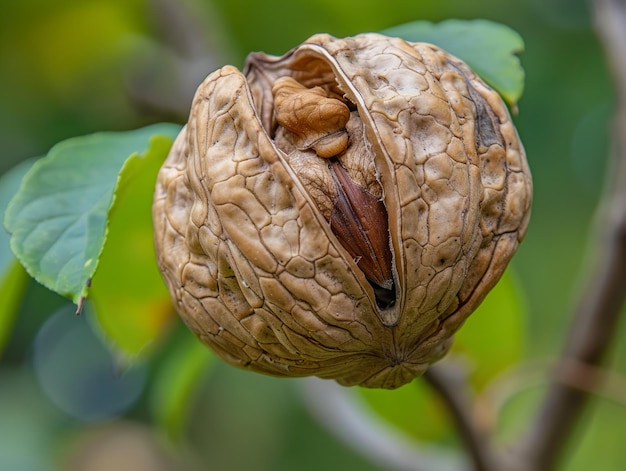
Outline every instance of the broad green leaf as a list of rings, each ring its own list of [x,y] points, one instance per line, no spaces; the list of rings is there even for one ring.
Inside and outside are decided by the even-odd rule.
[[[23,268],[10,251],[9,236],[4,227],[0,227],[0,350],[0,356],[9,337],[24,292],[28,281],[28,277]],[[10,200],[17,191],[24,176],[37,159],[31,159],[17,165],[0,177],[0,219],[4,218],[5,212]]]
[[[39,158],[34,158],[25,161],[15,166],[0,177],[0,221],[4,221],[4,216],[9,203],[20,187],[21,182],[25,175]],[[4,226],[0,225],[0,276],[8,269],[14,260],[14,256],[11,252],[10,247],[10,236]]]
[[[141,155],[133,154],[125,163],[120,173],[113,204],[109,213],[108,236],[100,257],[98,269],[91,282],[90,297],[96,312],[98,323],[108,339],[126,355],[136,355],[151,342],[157,339],[167,326],[174,313],[168,290],[160,275],[154,251],[151,206],[157,174],[172,144],[172,138],[164,135],[156,135],[151,138],[149,149]]]
[[[107,216],[112,203],[119,173],[126,160],[134,154],[141,154],[149,148],[151,136],[163,135],[173,138],[180,128],[169,124],[159,124],[129,132],[99,133],[67,140],[56,145],[45,158],[36,162],[25,177],[19,190],[7,209],[5,224],[11,235],[11,248],[31,276],[48,288],[71,299],[78,304],[86,297],[89,281],[96,269],[100,253],[106,238]]]
[[[183,339],[168,356],[158,373],[152,389],[150,404],[156,423],[174,440],[180,438],[193,403],[194,395],[200,380],[213,364],[214,356],[208,348],[192,336],[191,332],[185,331]]]
[[[481,19],[475,20],[466,20],[450,19],[437,24],[426,21],[415,21],[384,30],[383,34],[398,37],[415,42],[427,42],[438,46],[466,62],[482,79],[496,90],[510,106],[514,107],[522,95],[524,86],[524,72],[517,55],[524,51],[524,43],[522,37],[516,32],[505,25]]]
[[[456,335],[449,358],[467,367],[471,383],[478,389],[482,388],[487,382],[504,369],[513,365],[521,358],[524,340],[525,303],[510,273],[507,271],[482,304],[470,317]],[[436,395],[424,380],[419,378],[410,384],[394,391],[367,389],[357,389],[358,393],[362,395],[373,410],[386,420],[416,439],[423,441],[448,441],[454,434],[449,415]]]

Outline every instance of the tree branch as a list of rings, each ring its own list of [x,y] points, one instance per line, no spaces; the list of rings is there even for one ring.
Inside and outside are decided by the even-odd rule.
[[[378,464],[382,469],[400,471],[471,471],[471,464],[465,455],[450,449],[430,443],[418,443],[373,413],[353,389],[345,388],[332,381],[311,377],[300,381],[305,402],[312,414],[330,431],[337,437],[374,463]]]
[[[526,468],[533,471],[546,471],[554,469],[589,397],[588,393],[572,386],[572,381],[562,381],[563,375],[569,377],[576,374],[575,364],[598,365],[605,362],[607,351],[616,332],[617,323],[626,295],[625,281],[626,277],[626,0],[592,0],[597,30],[602,42],[614,77],[617,95],[614,136],[614,161],[610,174],[614,179],[611,183],[599,209],[599,228],[594,248],[594,265],[590,267],[588,280],[574,313],[572,327],[559,365],[550,385],[545,398],[528,433],[516,454],[523,461]],[[597,377],[592,375],[585,379],[591,382],[597,381]]]
[[[475,471],[499,471],[503,469],[496,464],[496,457],[490,443],[489,432],[486,426],[477,422],[471,413],[473,409],[468,390],[468,381],[462,370],[447,362],[443,362],[429,367],[424,377],[444,401],[456,424],[459,435],[464,442],[474,464]]]

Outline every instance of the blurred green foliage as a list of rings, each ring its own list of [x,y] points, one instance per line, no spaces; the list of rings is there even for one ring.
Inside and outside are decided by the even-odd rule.
[[[586,3],[581,0],[398,0],[392,3],[384,0],[272,0],[265,2],[242,0],[27,0],[3,3],[0,26],[0,141],[5,146],[0,162],[0,176],[25,158],[45,154],[54,144],[66,138],[102,130],[126,130],[161,121],[184,122],[194,88],[212,70],[228,62],[240,67],[247,52],[261,50],[279,55],[317,31],[341,36],[385,29],[408,21],[485,18],[506,24],[520,33],[526,45],[521,61],[526,73],[525,89],[515,121],[526,148],[534,178],[535,200],[530,230],[512,264],[515,282],[523,289],[528,315],[519,324],[481,333],[486,355],[495,355],[510,342],[524,361],[549,359],[558,354],[569,322],[568,316],[586,261],[583,256],[607,167],[608,132],[613,96],[603,56],[592,30]],[[181,460],[192,469],[240,470],[337,469],[384,470],[330,435],[304,409],[298,381],[275,379],[242,372],[216,362],[207,369],[201,354],[184,349],[190,334],[180,325],[146,365],[148,381],[138,401],[124,414],[125,419],[180,434],[176,454],[155,431],[149,440],[137,434],[138,450],[159,449],[175,463]],[[98,431],[105,425],[65,415],[52,404],[37,375],[32,358],[36,334],[66,301],[31,281],[11,322],[15,323],[0,360],[0,468],[38,470],[50,469],[73,470],[78,457],[95,459],[95,451],[77,438],[83,430]],[[626,451],[612,440],[626,431],[626,409],[599,399],[584,421],[588,433],[571,447],[567,470],[618,469],[626,459]],[[514,396],[506,405],[504,430],[522,427],[539,395],[540,386]],[[390,399],[408,408],[421,403],[411,384]],[[626,350],[619,344],[614,352],[616,371],[626,373]],[[412,415],[439,423],[448,419],[433,411],[412,411]],[[125,428],[125,424],[112,416],[107,426]],[[186,411],[176,408],[182,401],[193,405]],[[12,263],[3,251],[0,260]],[[80,344],[74,354],[83,357]],[[169,469],[187,469],[173,463]],[[455,441],[443,432],[445,442]],[[89,392],[97,402],[98,391]],[[1,293],[5,301],[13,293]],[[188,386],[200,380],[198,388]]]

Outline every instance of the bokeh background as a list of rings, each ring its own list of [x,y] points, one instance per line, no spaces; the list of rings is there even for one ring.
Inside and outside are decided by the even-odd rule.
[[[523,36],[526,45],[521,60],[526,72],[526,87],[515,119],[529,158],[535,185],[535,200],[529,232],[513,262],[511,276],[524,294],[523,363],[540,378],[548,373],[548,363],[558,355],[569,324],[569,314],[585,274],[587,246],[607,167],[613,94],[602,51],[595,36],[587,3],[580,0],[323,0],[63,0],[24,0],[0,5],[0,175],[30,157],[43,155],[59,140],[102,130],[128,130],[159,121],[184,122],[195,86],[211,71],[227,63],[241,66],[247,53],[260,50],[279,55],[318,31],[343,36],[387,28],[407,21],[486,18],[509,25]],[[216,361],[198,361],[196,381],[180,378],[176,354],[191,343],[189,335],[180,324],[149,359],[111,374],[117,363],[85,315],[77,319],[67,301],[31,282],[18,309],[11,334],[0,356],[0,468],[13,471],[129,469],[138,470],[299,470],[388,469],[339,439],[319,422],[303,398],[304,382],[276,379],[239,371]],[[625,391],[617,389],[596,398],[572,441],[564,470],[619,469],[626,460],[626,449],[613,439],[626,433]],[[510,416],[524,416],[541,392],[541,381],[522,386],[510,404]],[[159,414],[167,401],[154,392],[168,389],[163,384],[174,384],[181,393],[166,405],[181,412],[169,414],[169,432],[159,425]],[[626,369],[626,353],[619,341],[612,351],[612,369],[618,374]],[[410,406],[410,394],[403,389],[403,404]],[[416,417],[429,417],[428,411],[412,411]],[[445,438],[454,447],[454,436]]]

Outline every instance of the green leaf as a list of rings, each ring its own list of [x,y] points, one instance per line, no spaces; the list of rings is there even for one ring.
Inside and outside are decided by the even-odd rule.
[[[208,372],[213,364],[214,356],[208,348],[194,337],[189,331],[185,330],[182,341],[168,355],[157,375],[155,383],[151,389],[150,406],[157,425],[166,431],[167,435],[174,440],[180,438],[193,403],[193,396],[203,375]]]
[[[381,32],[385,35],[399,37],[412,42],[427,42],[438,46],[467,63],[482,79],[496,90],[512,108],[522,95],[524,86],[524,71],[516,54],[524,51],[524,43],[522,37],[516,32],[505,25],[482,19],[472,20],[450,19],[437,24],[426,21],[415,21],[387,29]]]
[[[12,168],[0,177],[0,221],[3,221],[9,203],[17,192],[24,177],[33,165],[39,158],[34,158],[25,161]],[[12,265],[14,257],[10,250],[10,234],[6,231],[4,227],[0,227],[0,275]]]
[[[86,297],[89,281],[95,272],[100,254],[106,238],[107,217],[116,187],[118,174],[128,158],[134,154],[141,154],[149,148],[151,137],[157,135],[174,137],[181,127],[169,124],[159,124],[129,132],[113,133],[99,133],[67,140],[56,145],[45,158],[36,162],[23,180],[21,188],[8,207],[4,223],[11,234],[11,247],[30,275],[46,287],[79,303]]]
[[[95,309],[99,326],[110,341],[127,356],[137,355],[150,343],[161,336],[171,324],[174,311],[168,290],[162,279],[157,264],[153,245],[152,200],[157,174],[171,147],[172,138],[164,135],[156,135],[151,138],[149,149],[141,155],[133,154],[125,163],[119,175],[114,201],[109,214],[108,236],[100,257],[98,268],[91,281],[90,298]]]
[[[29,278],[23,268],[10,251],[9,234],[1,226],[0,231],[0,293],[3,293],[0,297],[0,356],[10,335],[20,303]],[[21,163],[10,170],[0,178],[0,215],[3,219],[5,212],[10,200],[17,191],[24,176],[37,159],[31,159]]]

